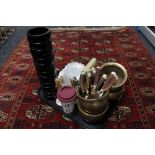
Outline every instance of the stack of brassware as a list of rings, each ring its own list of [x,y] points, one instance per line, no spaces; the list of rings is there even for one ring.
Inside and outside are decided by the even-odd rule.
[[[50,99],[54,99],[55,97],[55,90],[56,92],[55,83],[55,75],[56,77],[55,70],[54,57],[54,53],[52,49],[51,40],[50,38],[51,34],[48,28],[44,27],[38,27],[36,28],[30,29],[27,34],[27,37],[29,42],[29,46],[31,53],[32,54],[34,63],[38,76],[44,95],[45,98]]]
[[[112,101],[112,103],[115,103],[120,97],[122,93],[124,84],[127,80],[127,76],[128,77],[126,69],[120,64],[111,62],[112,63],[106,63],[99,67],[100,71],[95,73],[97,79],[101,75],[107,75],[107,78],[104,83],[101,90],[102,93],[98,95],[98,88],[96,92],[96,85],[94,90],[93,91],[94,85],[91,90],[90,92],[90,89],[85,89],[85,85],[84,84],[87,83],[87,75],[86,78],[86,82],[83,82],[83,86],[84,87],[79,87],[78,92],[77,90],[78,104],[78,108],[81,115],[83,119],[89,122],[97,122],[103,119],[106,115],[105,115],[109,105],[109,101]],[[113,76],[116,75],[116,81],[115,79],[111,77],[115,77]],[[88,92],[87,94],[87,90],[89,90]],[[84,75],[84,72],[82,76],[81,77]]]

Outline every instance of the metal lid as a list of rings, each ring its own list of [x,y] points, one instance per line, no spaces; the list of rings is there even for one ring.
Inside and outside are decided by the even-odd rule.
[[[69,86],[65,86],[61,88],[60,88],[57,93],[57,95],[58,99],[62,102],[69,102],[73,101],[76,97],[76,91],[74,87]]]

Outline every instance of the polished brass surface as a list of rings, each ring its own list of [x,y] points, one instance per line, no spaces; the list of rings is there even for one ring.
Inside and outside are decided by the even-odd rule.
[[[112,86],[110,90],[105,93],[101,98],[91,99],[85,99],[80,90],[81,89],[77,89],[78,108],[78,109],[83,119],[89,122],[96,122],[104,118],[105,114],[106,110],[107,111],[110,99],[111,100],[115,100],[119,99],[122,93],[123,87],[125,83],[127,80],[128,75],[126,69],[120,64],[112,62],[108,63],[106,63],[101,66],[102,75],[103,74],[107,74],[108,76],[111,72],[115,72],[118,77],[118,79],[115,85]]]
[[[86,121],[90,123],[95,123],[99,121],[104,118],[105,114],[108,109],[108,105],[104,111],[98,114],[90,114],[82,110],[82,109],[78,103],[78,106],[79,112],[82,118]]]
[[[115,85],[111,87],[113,88],[110,89],[111,92],[115,92],[120,90],[124,87],[123,86],[127,80],[128,76],[126,69],[120,64],[118,63],[112,62],[108,62],[110,63],[106,63],[101,66],[102,71],[103,73],[108,75],[112,72],[116,72],[116,73],[118,77],[118,79]]]
[[[115,92],[109,92],[108,99],[111,100],[117,100],[122,94],[122,90],[122,89]]]
[[[78,106],[79,112],[82,118],[87,121],[90,122],[96,122],[103,118],[106,111],[107,111],[109,103],[108,100],[108,96],[109,92],[107,91],[101,98],[93,99],[86,99],[79,93],[81,92],[79,88],[78,90],[77,93],[78,104],[77,102]]]
[[[77,93],[78,103],[82,110],[86,112],[86,113],[93,114],[98,114],[104,111],[105,111],[106,107],[107,109],[108,103],[108,92],[109,94],[108,90],[101,98],[93,99],[86,99],[79,93],[82,92],[78,89]]]

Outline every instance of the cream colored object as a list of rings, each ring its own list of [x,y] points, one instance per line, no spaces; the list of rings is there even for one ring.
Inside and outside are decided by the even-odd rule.
[[[80,75],[80,74],[84,68],[85,66],[82,64],[78,62],[70,62],[72,63],[68,63],[63,70],[61,70],[58,76],[58,78],[62,78],[63,80],[62,84],[63,86],[67,85],[71,86],[72,85],[71,82],[72,79],[75,78],[79,81]]]
[[[96,58],[92,58],[84,68],[83,71],[84,72],[86,73],[88,70],[96,66],[97,62]]]

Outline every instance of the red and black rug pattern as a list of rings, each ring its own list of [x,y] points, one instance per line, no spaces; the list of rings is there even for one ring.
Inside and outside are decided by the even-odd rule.
[[[117,107],[109,117],[105,123],[105,128],[126,128],[130,129],[141,128],[155,128],[155,61],[146,48],[136,32],[133,29],[126,28],[117,31],[83,30],[66,30],[52,31],[52,44],[54,49],[56,49],[55,56],[55,61],[57,68],[62,69],[68,62],[75,61],[79,61],[85,64],[93,57],[96,57],[99,64],[102,64],[106,62],[117,62],[123,65],[127,69],[129,77],[125,86],[125,91]],[[53,129],[70,128],[80,128],[80,126],[65,117],[51,107],[48,106],[38,98],[36,91],[39,87],[39,83],[28,46],[29,45],[25,37],[13,52],[10,57],[0,69],[0,128],[17,128],[21,129],[25,128],[29,129],[34,128],[49,128]]]

